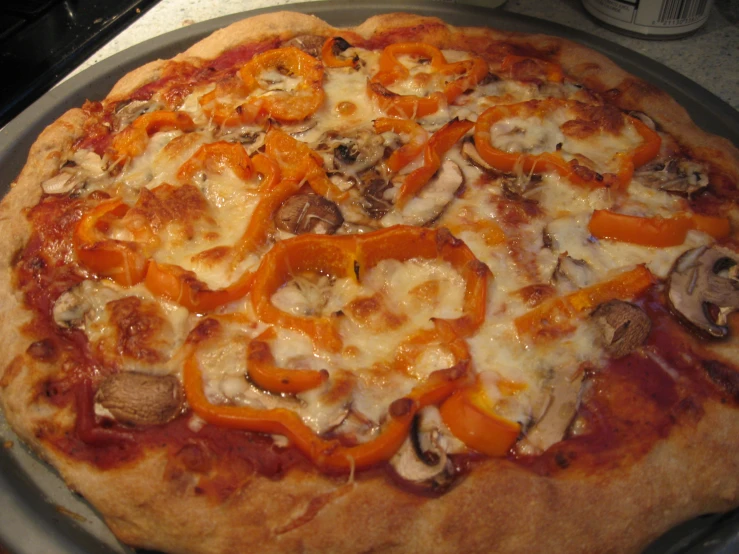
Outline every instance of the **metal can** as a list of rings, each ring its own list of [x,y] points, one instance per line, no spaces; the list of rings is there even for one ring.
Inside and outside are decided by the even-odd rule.
[[[617,32],[641,38],[654,39],[670,39],[686,36],[698,30],[708,18],[714,0],[582,0],[584,8],[594,17]]]

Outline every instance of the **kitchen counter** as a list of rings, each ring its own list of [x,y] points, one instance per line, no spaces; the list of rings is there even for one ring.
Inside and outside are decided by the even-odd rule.
[[[696,82],[732,106],[735,110],[739,110],[739,7],[731,0],[716,0],[707,23],[693,35],[681,39],[665,41],[646,40],[625,36],[604,28],[586,13],[579,0],[508,0],[500,9],[509,12],[523,14],[554,22],[595,35],[623,46],[655,60]],[[162,0],[83,63],[74,74],[118,52],[158,35],[195,23],[239,12],[275,6],[283,6],[287,9],[298,0],[249,0],[235,1],[215,0]]]

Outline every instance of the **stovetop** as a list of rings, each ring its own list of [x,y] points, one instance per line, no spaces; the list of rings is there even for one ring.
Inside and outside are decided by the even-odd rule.
[[[2,0],[0,7],[0,91],[0,128],[58,82],[101,46],[155,4],[159,0]]]

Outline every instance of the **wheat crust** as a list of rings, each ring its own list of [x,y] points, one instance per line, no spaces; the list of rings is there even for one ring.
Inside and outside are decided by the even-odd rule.
[[[565,471],[556,478],[538,476],[506,461],[491,460],[476,467],[459,485],[437,500],[405,493],[380,474],[350,482],[296,470],[275,481],[256,475],[221,504],[194,492],[192,474],[165,479],[167,455],[164,449],[151,449],[137,462],[106,471],[64,457],[44,443],[43,434],[53,428],[70,429],[75,419],[71,408],[56,412],[33,392],[37,384],[55,371],[55,366],[34,361],[25,352],[31,340],[18,330],[29,317],[13,287],[12,270],[14,255],[28,239],[29,229],[22,210],[39,202],[41,182],[56,173],[76,139],[83,135],[84,112],[71,109],[42,133],[30,151],[28,162],[0,207],[0,230],[5,238],[0,245],[0,324],[6,345],[0,352],[0,404],[20,437],[57,468],[67,483],[97,507],[118,538],[131,545],[177,553],[336,552],[636,552],[675,524],[702,513],[727,510],[739,504],[739,420],[736,409],[715,402],[704,405],[705,413],[697,423],[684,422],[634,464],[591,472]],[[563,39],[476,29],[453,29],[438,20],[407,14],[393,14],[374,17],[347,33],[363,37],[411,26],[419,38],[446,47],[465,36],[469,45],[484,40],[506,40],[526,44],[559,60],[570,75],[601,91],[622,87],[619,106],[647,113],[697,153],[709,151],[715,164],[728,174],[739,178],[739,152],[726,140],[701,132],[672,98],[620,70],[605,57]],[[292,13],[272,13],[241,21],[208,37],[174,59],[180,61],[215,58],[227,49],[278,35],[282,39],[303,34],[332,34],[338,31],[314,17]],[[159,60],[128,74],[117,83],[106,100],[119,101],[141,86],[159,78],[166,62]]]

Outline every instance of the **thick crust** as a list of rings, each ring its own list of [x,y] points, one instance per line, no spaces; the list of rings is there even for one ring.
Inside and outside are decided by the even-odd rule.
[[[673,525],[701,513],[726,510],[739,504],[739,420],[735,409],[715,403],[704,406],[705,413],[697,423],[680,426],[636,463],[597,468],[590,472],[564,471],[554,478],[540,476],[506,461],[492,460],[478,466],[457,486],[441,498],[431,499],[409,494],[392,485],[382,473],[350,481],[294,471],[275,481],[256,474],[219,503],[195,491],[191,474],[171,475],[166,449],[151,449],[140,461],[107,471],[66,458],[46,446],[43,437],[51,424],[67,429],[75,418],[69,409],[51,416],[49,405],[37,397],[37,386],[55,367],[34,361],[25,353],[30,341],[18,329],[29,317],[11,280],[14,256],[30,235],[23,211],[41,198],[40,182],[55,173],[76,139],[82,136],[85,114],[73,109],[48,128],[33,145],[28,162],[0,208],[0,228],[5,238],[0,244],[0,319],[5,345],[0,354],[0,400],[10,422],[19,435],[58,469],[66,481],[99,509],[108,524],[123,541],[140,547],[185,553],[290,552],[585,552],[636,552]],[[355,29],[341,31],[368,38],[412,27],[418,38],[445,47],[463,40],[470,47],[498,39],[520,44],[558,60],[568,74],[599,92],[619,89],[615,102],[622,108],[647,113],[702,158],[709,157],[718,168],[739,180],[739,152],[727,141],[700,131],[680,106],[666,94],[622,71],[605,57],[563,39],[476,29],[453,29],[438,20],[407,14],[374,16]],[[176,57],[176,61],[209,60],[240,45],[307,34],[328,35],[338,31],[313,16],[283,12],[257,16],[222,29]],[[127,75],[117,83],[106,100],[116,101],[162,76],[166,62],[157,60]]]

